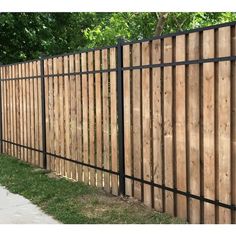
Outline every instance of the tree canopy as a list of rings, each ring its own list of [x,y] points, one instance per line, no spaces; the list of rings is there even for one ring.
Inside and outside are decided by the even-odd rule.
[[[51,55],[75,51],[82,49],[95,47],[106,46],[116,44],[118,38],[122,37],[127,40],[133,40],[151,37],[155,34],[157,25],[160,20],[161,13],[0,13],[0,61],[5,64],[13,62],[33,59],[37,58],[41,55]],[[163,24],[163,28],[160,33],[162,34],[216,24],[236,20],[236,13],[227,12],[219,13],[201,13],[168,13],[166,18]]]

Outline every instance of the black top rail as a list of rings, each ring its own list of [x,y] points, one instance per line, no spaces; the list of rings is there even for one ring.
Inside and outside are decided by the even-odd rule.
[[[236,26],[236,21],[231,21],[233,22],[228,22],[214,25],[192,29],[165,34],[148,38],[138,39],[139,40],[125,41],[121,42],[121,46],[134,44],[136,43],[149,42],[154,40],[166,38],[171,37],[175,37],[181,35],[188,34],[196,32],[200,32],[208,30],[217,29],[224,27],[231,26]],[[118,42],[117,44],[104,47],[100,47],[94,48],[84,49],[76,51],[60,54],[54,55],[44,56],[44,59],[49,59],[67,56],[73,55],[90,52],[100,50],[113,48],[117,48],[118,46]],[[0,65],[0,67],[16,65],[17,64],[21,64],[28,63],[36,61],[40,61],[40,59],[35,59],[26,61],[22,62],[18,62],[9,64]]]

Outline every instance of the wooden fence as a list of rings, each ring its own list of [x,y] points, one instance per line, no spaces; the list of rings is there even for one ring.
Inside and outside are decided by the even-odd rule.
[[[191,223],[236,223],[236,70],[236,22],[230,23],[133,42],[121,42],[116,46],[45,58],[39,60],[0,66],[1,88],[1,151],[38,166],[45,167],[61,175],[99,187],[115,195],[124,194],[143,201],[146,205],[155,209],[187,220]]]

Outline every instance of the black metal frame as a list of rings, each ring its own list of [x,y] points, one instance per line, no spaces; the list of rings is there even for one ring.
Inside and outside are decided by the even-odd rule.
[[[118,130],[119,156],[119,173],[120,171],[119,178],[119,191],[120,195],[125,195],[125,174],[124,145],[124,103],[123,99],[124,95],[123,90],[123,74],[122,70],[123,64],[123,56],[122,43],[123,43],[122,39],[119,39],[118,43],[117,52],[117,84],[118,114]]]
[[[141,179],[131,176],[125,174],[124,145],[124,115],[123,72],[127,70],[131,70],[151,68],[161,68],[169,66],[188,65],[194,64],[215,63],[225,61],[236,62],[236,56],[221,57],[217,58],[212,58],[166,63],[125,67],[123,67],[123,46],[128,45],[161,39],[168,37],[175,37],[179,35],[188,34],[196,32],[201,32],[206,30],[210,30],[228,26],[236,26],[236,21],[227,23],[180,32],[168,34],[151,38],[127,42],[121,39],[118,40],[118,44],[113,46],[91,49],[84,50],[77,52],[69,53],[53,56],[41,57],[40,60],[41,74],[38,76],[15,78],[10,78],[8,79],[0,77],[0,137],[1,153],[2,151],[3,142],[4,142],[31,150],[39,152],[43,154],[43,167],[47,170],[47,156],[51,156],[98,170],[119,176],[119,195],[125,195],[125,179],[127,178],[145,184],[162,189],[164,191],[168,191],[198,200],[201,202],[205,202],[232,210],[236,212],[236,206],[223,203],[217,200],[206,199],[203,195],[199,196],[186,192],[181,191],[175,188],[171,188],[162,184],[157,184],[152,181],[147,181],[142,178]],[[117,172],[78,161],[69,159],[63,156],[47,152],[46,141],[46,131],[45,98],[45,78],[53,78],[56,76],[64,76],[101,73],[108,73],[111,72],[117,72],[117,99],[118,119],[118,123],[119,165],[119,171]],[[42,139],[43,143],[42,150],[37,149],[19,144],[3,139],[2,132],[2,106],[1,83],[7,80],[36,79],[41,79],[42,107]],[[44,60],[47,60],[51,58],[60,57],[84,53],[99,50],[114,48],[114,46],[117,50],[117,67],[113,69],[85,71],[57,74],[44,74]],[[33,60],[24,62],[10,64],[9,66],[37,61],[39,62],[39,60]]]
[[[41,57],[40,61],[40,65],[41,83],[41,103],[42,121],[42,139],[43,157],[43,168],[46,169],[47,169],[47,156],[46,151],[47,153],[46,142],[46,122],[45,105],[45,87],[44,70],[44,59],[45,58]]]

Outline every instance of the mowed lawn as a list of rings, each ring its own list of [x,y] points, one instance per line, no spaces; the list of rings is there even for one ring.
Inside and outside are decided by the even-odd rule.
[[[155,224],[185,223],[177,218],[170,217],[168,214],[159,213],[144,206],[139,202],[126,198],[115,197],[109,194],[106,194],[103,190],[83,184],[79,182],[73,182],[64,178],[54,177],[45,170],[36,168],[14,158],[2,154],[0,157],[0,185],[4,186],[10,191],[22,195],[37,205],[46,213],[63,223],[76,224],[108,224],[129,223],[127,224],[137,223],[146,224],[144,223]]]

